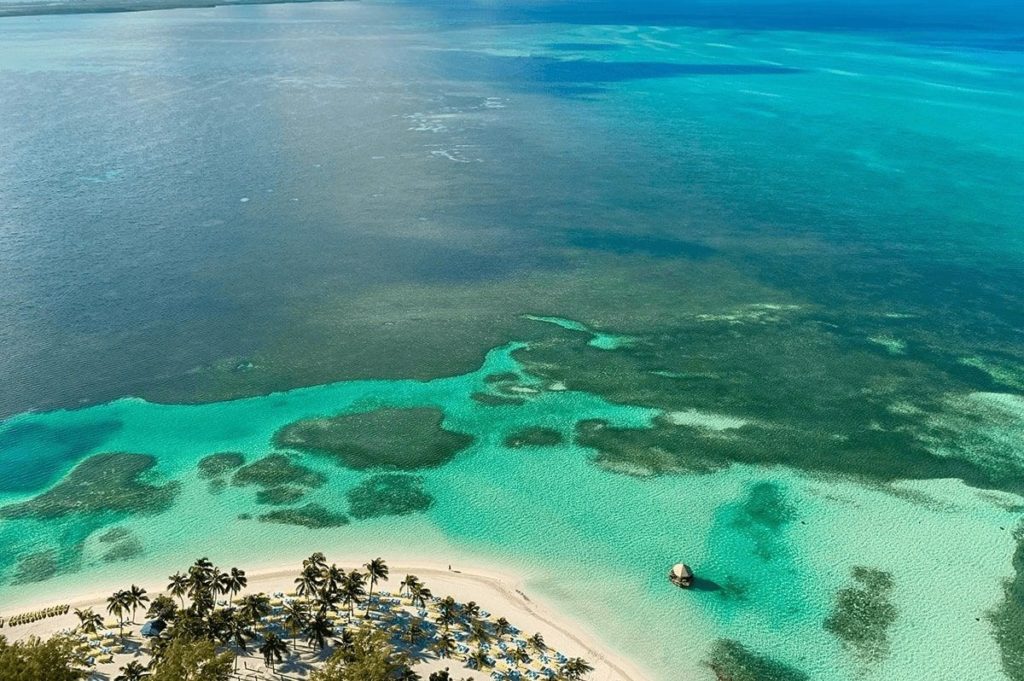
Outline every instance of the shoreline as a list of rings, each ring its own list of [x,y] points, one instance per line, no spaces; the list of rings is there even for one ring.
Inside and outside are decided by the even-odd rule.
[[[495,616],[502,616],[525,632],[540,631],[551,647],[564,651],[567,655],[584,657],[595,669],[588,678],[592,681],[652,681],[652,675],[626,656],[610,649],[582,624],[553,606],[543,598],[528,594],[523,580],[516,576],[471,564],[469,568],[453,567],[449,571],[446,566],[427,561],[415,563],[401,562],[389,564],[391,579],[377,587],[386,591],[406,574],[416,574],[438,596],[452,595],[459,602],[475,601]],[[68,614],[10,628],[5,626],[0,632],[10,640],[21,640],[33,635],[45,638],[78,623],[73,609],[91,607],[107,619],[105,601],[110,592],[77,593],[62,599],[40,601],[5,612],[5,617],[62,604],[71,606]],[[291,592],[294,587],[293,580],[299,574],[301,560],[290,567],[279,566],[247,571],[248,585],[238,596],[253,593]],[[140,579],[135,581],[152,596],[164,592],[166,579],[155,581]],[[362,562],[339,560],[338,564],[348,570]]]

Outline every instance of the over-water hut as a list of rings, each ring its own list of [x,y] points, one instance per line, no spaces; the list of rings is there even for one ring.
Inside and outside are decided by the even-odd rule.
[[[680,563],[673,566],[669,574],[669,580],[675,585],[681,588],[688,588],[692,586],[694,578],[693,572],[689,566],[683,563]]]

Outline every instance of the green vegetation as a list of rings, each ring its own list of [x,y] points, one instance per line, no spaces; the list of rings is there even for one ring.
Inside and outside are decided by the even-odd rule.
[[[389,637],[386,633],[376,629],[363,629],[356,632],[346,646],[335,651],[323,666],[311,675],[310,681],[394,681],[405,670],[409,669],[412,663],[408,655],[402,652],[391,643]]]
[[[1013,557],[1014,576],[1006,581],[1004,588],[1004,599],[989,616],[995,630],[995,637],[1001,649],[1003,667],[1008,677],[1013,681],[1024,681],[1024,524],[1016,529],[1015,534],[1018,544]]]
[[[728,639],[720,639],[713,647],[708,665],[719,681],[809,681],[809,677],[804,673],[769,657],[750,650],[737,641]]]
[[[277,446],[330,456],[340,464],[353,469],[366,469],[375,468],[409,470],[440,466],[451,460],[458,452],[472,444],[474,438],[469,435],[445,429],[442,424],[444,414],[440,409],[432,407],[403,409],[381,409],[366,413],[338,415],[334,417],[301,420],[284,427],[274,437]]]
[[[349,523],[348,517],[341,513],[334,512],[319,504],[310,503],[300,507],[278,510],[258,515],[258,520],[262,522],[293,525],[316,529],[339,527]]]
[[[178,490],[178,483],[171,482],[161,485],[148,483],[144,479],[157,462],[154,456],[128,453],[108,453],[91,456],[76,466],[67,477],[50,490],[30,500],[0,508],[0,518],[33,518],[45,520],[76,514],[95,514],[112,512],[130,514],[148,514],[163,511],[172,504]]]
[[[387,473],[372,476],[347,492],[350,514],[357,519],[410,514],[427,510],[433,504],[433,497],[423,489],[422,478],[405,474]]]
[[[101,614],[89,609],[74,609],[79,625],[65,638],[56,637],[45,643],[33,639],[11,645],[0,636],[0,681],[61,681],[98,676],[94,664],[114,664],[121,671],[112,681],[226,681],[237,676],[241,659],[250,671],[261,657],[267,673],[282,663],[285,673],[299,668],[310,681],[420,681],[423,677],[413,669],[422,661],[442,658],[485,672],[498,656],[524,676],[532,662],[549,653],[562,663],[545,663],[544,676],[565,681],[583,681],[594,669],[584,658],[566,658],[551,650],[538,632],[515,645],[520,632],[505,618],[490,618],[475,602],[459,603],[453,597],[438,598],[414,575],[406,574],[396,596],[377,588],[390,581],[390,569],[382,557],[347,571],[317,552],[305,559],[294,581],[296,591],[288,596],[245,593],[249,580],[242,569],[222,570],[205,558],[198,559],[186,570],[169,576],[166,591],[153,597],[136,585],[115,591],[106,600],[106,612],[117,621],[119,643],[111,647]],[[145,640],[133,626],[143,612],[146,619],[163,621],[165,628]],[[430,674],[429,681],[456,681],[447,669]],[[432,609],[437,616],[428,618],[414,616],[419,609]],[[476,650],[458,650],[457,639]]]
[[[207,479],[219,478],[224,476],[245,464],[245,456],[237,452],[222,452],[209,455],[200,460],[197,466],[200,477]]]
[[[530,447],[543,447],[556,446],[563,443],[564,438],[559,431],[549,428],[535,426],[525,428],[510,434],[503,440],[504,446],[511,448]]]
[[[893,587],[892,575],[887,572],[863,567],[854,567],[851,573],[856,585],[842,589],[838,592],[833,610],[824,623],[825,628],[855,650],[860,659],[870,662],[877,662],[884,658],[889,652],[888,630],[897,617],[897,611],[890,598]]]
[[[69,641],[60,637],[54,637],[44,642],[34,637],[24,641],[8,642],[5,637],[0,636],[0,681],[77,681],[86,677],[78,668],[78,661]]]
[[[153,666],[149,681],[227,681],[232,677],[234,656],[231,652],[218,653],[214,641],[203,639],[193,639],[185,635],[171,638]]]

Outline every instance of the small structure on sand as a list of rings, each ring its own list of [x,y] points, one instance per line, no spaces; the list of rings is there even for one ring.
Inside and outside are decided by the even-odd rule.
[[[694,577],[693,572],[689,566],[683,563],[680,563],[673,566],[669,574],[669,580],[675,585],[681,588],[689,588],[693,585]]]
[[[140,628],[140,634],[145,637],[150,638],[157,637],[163,632],[167,625],[163,620],[159,619],[147,622]]]

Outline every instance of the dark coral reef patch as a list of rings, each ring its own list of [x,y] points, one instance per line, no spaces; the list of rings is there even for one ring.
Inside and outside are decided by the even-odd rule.
[[[351,516],[360,519],[387,516],[399,516],[425,511],[433,504],[433,497],[423,489],[421,477],[405,474],[388,473],[372,476],[347,492]]]
[[[824,622],[824,627],[850,647],[865,661],[876,662],[884,658],[889,652],[888,630],[897,617],[897,610],[890,597],[893,587],[893,579],[889,572],[863,567],[853,567],[852,574],[855,584],[838,591],[833,611]]]
[[[989,616],[994,627],[996,640],[1001,648],[1003,667],[1006,674],[1012,681],[1024,681],[1024,524],[1016,530],[1015,534],[1018,544],[1012,560],[1015,575],[1004,584],[1004,599]]]
[[[232,478],[232,485],[240,487],[249,486],[257,486],[267,488],[277,487],[283,485],[295,485],[312,488],[321,487],[326,481],[326,475],[295,462],[289,456],[282,454],[272,454],[246,465],[236,470]]]
[[[47,492],[26,501],[0,508],[0,517],[19,518],[53,519],[75,514],[123,513],[140,514],[158,513],[170,507],[178,491],[179,483],[171,482],[160,485],[147,482],[144,477],[157,465],[157,459],[151,455],[128,453],[105,453],[91,456],[76,466],[68,476]]]
[[[485,406],[497,407],[504,406],[522,406],[527,401],[523,398],[504,395],[497,395],[485,392],[473,392],[470,397],[476,402]]]
[[[442,424],[444,414],[440,409],[432,407],[402,409],[381,409],[369,412],[303,420],[287,425],[275,435],[276,446],[330,456],[343,466],[355,469],[379,468],[397,470],[412,470],[439,466],[448,462],[460,451],[472,444],[475,439],[470,435],[446,429]]]
[[[348,524],[349,520],[345,514],[335,512],[319,504],[310,503],[297,508],[281,509],[259,515],[257,520],[267,523],[285,524],[300,526],[312,529],[320,529],[338,527]]]
[[[60,568],[58,553],[52,549],[48,549],[23,555],[18,560],[11,581],[14,585],[32,583],[44,581],[56,576]]]
[[[737,641],[729,639],[720,639],[714,646],[707,664],[719,681],[809,681],[809,677],[801,671],[765,655],[750,650]]]
[[[531,426],[510,434],[504,438],[503,442],[505,446],[511,448],[534,447],[548,447],[560,445],[564,442],[564,437],[559,431],[549,428],[537,426]]]
[[[242,453],[236,452],[221,452],[208,455],[200,460],[197,466],[198,472],[201,478],[210,479],[220,478],[226,475],[245,464],[245,457]]]

